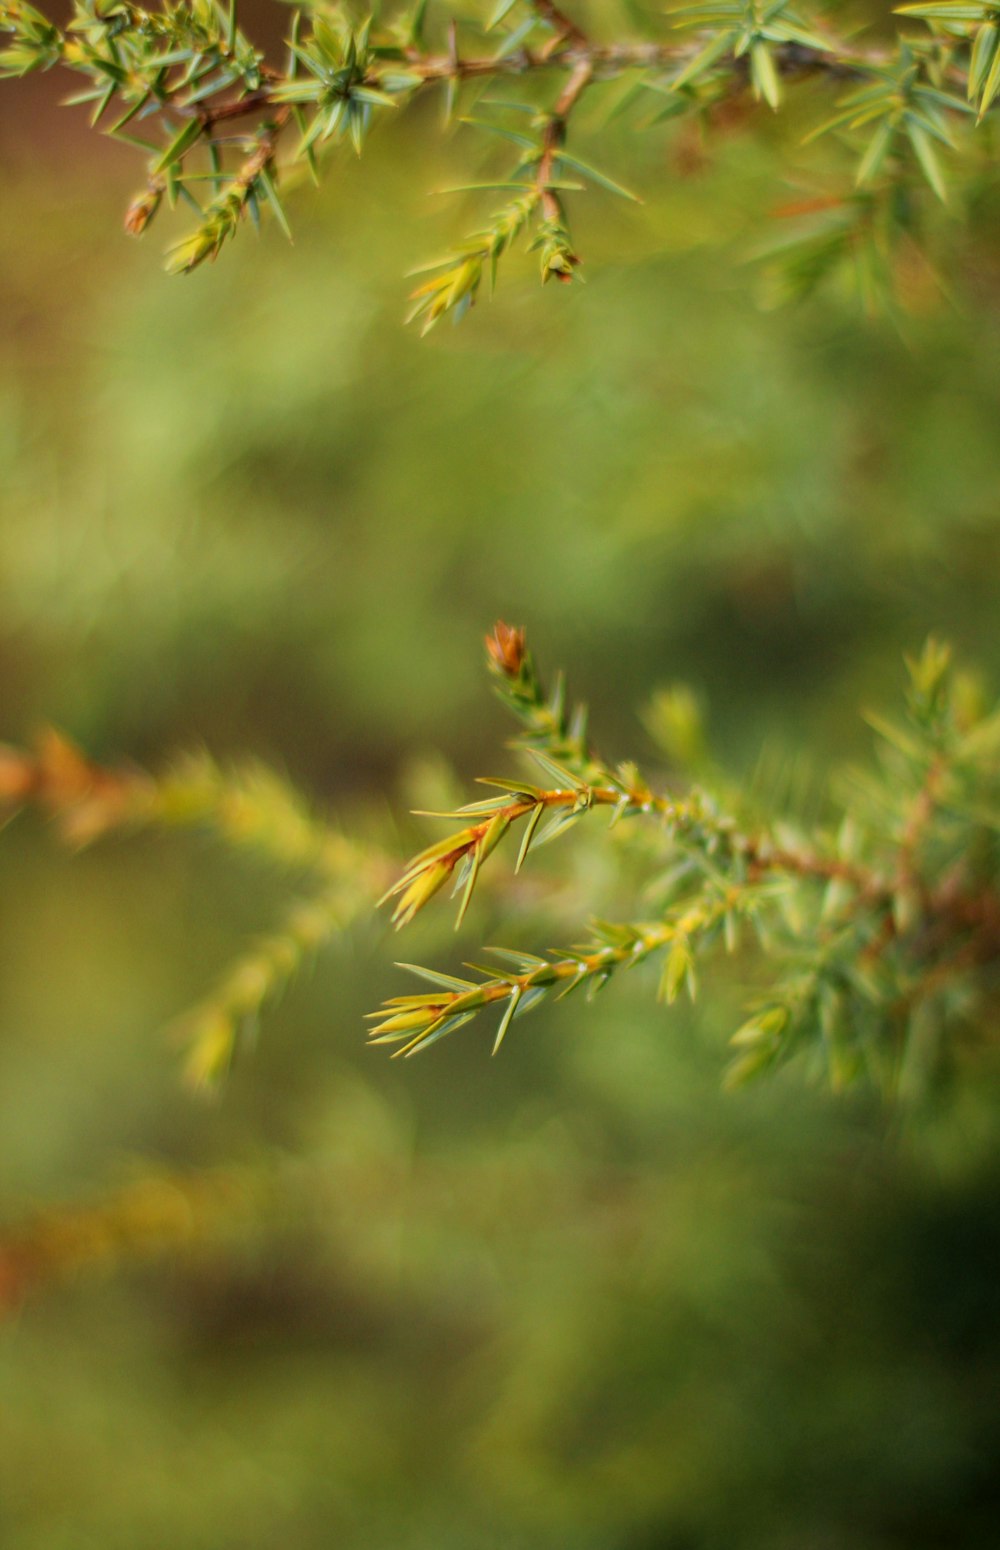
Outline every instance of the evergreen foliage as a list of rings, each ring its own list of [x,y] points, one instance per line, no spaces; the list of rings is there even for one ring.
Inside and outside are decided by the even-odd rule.
[[[266,210],[290,236],[285,197],[305,175],[315,180],[333,148],[345,140],[360,154],[371,127],[432,89],[445,92],[445,117],[472,127],[480,144],[470,185],[451,192],[499,195],[499,206],[447,255],[433,262],[413,292],[410,316],[428,330],[444,315],[463,316],[519,237],[539,256],[542,280],[571,281],[580,271],[568,217],[573,197],[589,188],[634,198],[614,176],[568,150],[569,125],[588,94],[641,128],[690,123],[704,133],[747,100],[775,113],[792,96],[809,104],[808,142],[832,136],[839,149],[834,171],[817,168],[815,187],[782,208],[786,232],[768,245],[786,290],[801,294],[829,277],[846,276],[867,307],[892,307],[900,271],[941,245],[940,205],[969,209],[993,184],[990,113],[1000,89],[1000,13],[987,1],[941,0],[896,8],[903,21],[893,43],[866,40],[818,7],[796,10],[784,0],[739,0],[674,7],[661,16],[592,5],[583,19],[543,0],[500,0],[500,4],[419,4],[389,13],[323,3],[292,9],[284,59],[277,63],[242,32],[234,1],[198,0],[148,10],[122,0],[77,0],[65,27],[23,0],[0,0],[0,28],[10,34],[0,71],[10,76],[59,67],[83,76],[87,84],[69,101],[90,107],[92,122],[147,156],[147,184],[127,208],[126,230],[140,236],[164,202],[191,207],[196,225],[168,251],[167,268],[184,273],[217,256],[249,216],[255,224]]]
[[[748,926],[770,982],[732,1041],[738,1052],[729,1075],[737,1083],[801,1052],[839,1089],[864,1071],[889,1093],[922,1091],[961,1031],[986,1037],[998,985],[1000,914],[997,831],[1000,814],[1000,706],[989,713],[951,666],[949,650],[933,640],[910,663],[905,722],[870,717],[880,741],[877,768],[850,778],[829,822],[810,834],[779,820],[735,813],[700,783],[656,792],[630,763],[610,767],[587,745],[585,710],[566,711],[563,680],[546,696],[521,632],[500,624],[487,649],[499,691],[525,726],[521,744],[549,784],[489,779],[502,793],[450,813],[467,826],[420,853],[390,890],[396,925],[404,925],[454,876],[462,920],[482,864],[514,825],[523,827],[517,869],[530,851],[602,807],[618,820],[653,821],[660,836],[645,859],[651,874],[641,898],[656,907],[646,918],[594,923],[587,941],[541,958],[529,953],[497,952],[505,967],[478,968],[475,982],[416,969],[438,989],[434,994],[393,998],[376,1023],[373,1038],[413,1054],[493,1004],[503,1010],[494,1051],[512,1020],[551,995],[598,991],[616,972],[654,957],[662,961],[659,995],[668,1004],[684,989],[696,995],[696,960],[718,943],[734,954]],[[675,697],[664,709],[671,748],[700,746],[688,699]]]
[[[459,898],[457,925],[462,924],[484,865],[511,832],[519,837],[515,874],[538,849],[580,823],[609,813],[605,843],[619,847],[615,867],[629,878],[641,910],[617,921],[591,917],[584,940],[542,955],[518,949],[490,949],[494,963],[470,965],[475,979],[406,964],[432,991],[393,997],[373,1018],[372,1041],[411,1056],[491,1008],[500,1012],[494,1054],[513,1021],[545,1001],[582,988],[591,997],[622,970],[655,960],[659,998],[669,1006],[683,993],[696,997],[700,963],[719,947],[734,958],[740,978],[759,987],[749,1016],[732,1035],[731,1085],[769,1071],[795,1055],[837,1091],[864,1077],[892,1102],[923,1097],[971,1051],[989,1042],[1000,977],[1000,709],[987,707],[972,680],[954,670],[949,649],[931,638],[909,669],[904,719],[869,715],[879,743],[874,768],[845,775],[812,828],[760,811],[725,782],[682,771],[682,761],[705,767],[704,739],[692,697],[681,688],[658,699],[655,723],[676,771],[668,786],[655,787],[629,762],[609,765],[588,741],[586,707],[568,708],[564,678],[545,691],[522,631],[500,622],[486,644],[493,685],[523,728],[517,744],[544,785],[512,777],[482,781],[498,793],[437,815],[463,825],[417,854],[381,895],[397,928],[408,925],[447,884]],[[228,1069],[239,1042],[301,965],[372,906],[392,864],[379,847],[353,842],[313,816],[288,784],[257,765],[226,775],[207,759],[189,760],[161,778],[95,767],[63,738],[49,732],[32,755],[5,748],[0,765],[0,789],[11,806],[36,801],[57,817],[68,840],[81,844],[117,827],[155,823],[208,826],[227,842],[317,879],[308,893],[292,902],[279,926],[252,946],[178,1027],[188,1050],[187,1075],[199,1085]]]
[[[300,229],[289,253],[246,163],[270,114],[234,118],[218,187],[191,181],[225,253],[187,282],[169,281],[114,229],[115,186],[130,153],[102,149],[36,80],[1,88],[4,193],[0,586],[0,816],[0,1542],[6,1550],[175,1544],[198,1550],[565,1550],[994,1547],[998,1444],[998,715],[983,685],[1000,682],[996,613],[997,254],[986,161],[997,100],[976,120],[994,58],[984,21],[973,113],[948,113],[962,158],[934,149],[950,200],[941,204],[904,129],[860,190],[853,171],[877,125],[800,138],[870,79],[792,66],[798,44],[778,42],[773,82],[758,48],[759,104],[728,12],[681,30],[640,0],[570,3],[577,41],[538,14],[506,73],[458,81],[453,110],[538,140],[546,126],[492,99],[555,104],[584,46],[725,47],[701,79],[664,93],[653,70],[595,71],[571,111],[564,150],[637,187],[647,206],[617,204],[554,157],[561,226],[546,233],[534,185],[461,194],[452,227],[481,233],[459,260],[484,294],[499,259],[506,300],[425,344],[398,324],[398,271],[433,246],[427,187],[505,176],[527,148],[472,126],[445,142],[431,124],[446,83],[402,94],[358,162],[348,146],[323,198],[296,195],[293,120],[275,136],[270,179]],[[832,276],[898,278],[917,312],[900,335],[821,301],[762,316],[728,264],[780,188],[779,230],[843,241]],[[509,293],[519,250],[539,237],[601,269],[593,286]],[[913,258],[916,238],[948,243],[975,289],[972,309],[938,306]],[[455,37],[463,61],[530,19],[523,3],[478,36],[469,7]],[[164,173],[129,219],[183,239]],[[808,241],[786,254],[786,288],[809,284],[831,254]],[[185,117],[155,110],[125,127],[162,151]],[[447,6],[429,6],[425,50],[448,57]],[[257,204],[272,228],[262,245],[228,239]],[[420,328],[450,287],[445,266],[416,301]],[[562,659],[592,706],[591,724],[550,668]],[[485,657],[496,704],[482,690],[477,636],[499,614]],[[855,217],[870,217],[876,256],[866,270]],[[212,171],[204,133],[179,166]],[[491,202],[526,206],[493,236]],[[551,42],[555,64],[520,67]],[[680,105],[640,141],[637,126]],[[874,29],[889,67],[887,16]]]
[[[669,1040],[701,985],[726,1016],[738,996],[747,1014],[730,1020],[733,1086],[794,1062],[824,1088],[873,1087],[891,1115],[938,1097],[948,1080],[994,1045],[1000,941],[1000,716],[935,639],[908,663],[903,714],[869,717],[878,742],[871,766],[834,779],[817,814],[795,815],[714,764],[694,692],[679,684],[655,696],[644,718],[664,757],[660,775],[605,757],[589,740],[586,712],[540,676],[522,630],[500,623],[486,641],[489,677],[517,726],[525,772],[485,780],[490,795],[445,809],[450,831],[400,866],[398,836],[386,822],[365,831],[318,816],[292,783],[259,762],[224,767],[202,753],[157,773],[96,763],[60,734],[46,731],[30,749],[0,749],[0,817],[37,806],[73,848],[147,829],[197,829],[280,875],[289,890],[270,928],[247,945],[172,1028],[191,1084],[210,1089],[248,1052],[261,1017],[322,950],[388,905],[394,925],[424,932],[413,955],[448,950],[435,895],[454,889],[459,927],[479,932],[481,894],[492,890],[503,945],[486,964],[403,965],[430,989],[391,997],[372,1017],[371,1043],[411,1056],[486,1013],[494,1052],[524,1014],[580,990],[590,997],[629,968],[664,1005],[662,1040]],[[410,315],[424,328],[465,313],[519,241],[538,254],[543,280],[572,281],[581,270],[569,219],[583,191],[629,197],[617,176],[567,148],[587,104],[632,126],[712,135],[733,111],[749,116],[792,107],[792,130],[829,147],[815,187],[783,211],[788,236],[778,247],[785,289],[798,294],[831,277],[847,278],[867,305],[892,306],[898,277],[917,248],[931,252],[992,184],[991,127],[1000,88],[1000,18],[991,5],[912,5],[895,44],[860,42],[808,8],[743,3],[684,8],[661,15],[525,3],[431,6],[378,18],[332,5],[292,11],[287,59],[276,65],[240,31],[235,14],[203,0],[156,10],[79,0],[66,27],[17,0],[0,0],[8,75],[55,67],[81,72],[94,119],[148,158],[148,184],[128,209],[126,229],[139,236],[168,204],[193,208],[196,225],[169,253],[172,271],[194,270],[264,211],[287,230],[285,199],[343,140],[360,152],[374,123],[435,90],[470,132],[471,198],[498,195],[499,208],[416,284]],[[376,1161],[377,1188],[359,1167],[157,1170],[102,1200],[26,1214],[0,1240],[0,1305],[16,1307],[27,1293],[79,1268],[243,1229],[261,1234],[294,1197],[361,1201],[389,1218],[401,1175],[396,1134]],[[424,1229],[467,1174],[462,1209],[472,1221],[493,1185],[488,1164],[418,1174]],[[569,1190],[566,1221],[588,1220],[595,1192],[586,1173]],[[646,1201],[650,1241],[658,1235],[667,1205],[654,1189]],[[572,858],[589,845],[598,861],[578,888]],[[546,1163],[527,1169],[522,1196],[544,1192]],[[540,853],[572,828],[572,843]],[[377,1261],[386,1286],[397,1271]]]

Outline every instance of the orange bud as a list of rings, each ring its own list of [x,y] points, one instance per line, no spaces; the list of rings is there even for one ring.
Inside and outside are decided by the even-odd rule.
[[[508,677],[514,678],[518,676],[526,654],[525,629],[511,626],[502,621],[498,621],[491,636],[486,637],[486,647],[489,659],[496,670]]]
[[[124,222],[125,231],[130,235],[138,237],[142,234],[156,213],[162,197],[162,189],[152,184],[146,191],[133,199],[126,212]]]

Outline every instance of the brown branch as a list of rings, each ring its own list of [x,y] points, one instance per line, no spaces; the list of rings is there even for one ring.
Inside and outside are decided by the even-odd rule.
[[[535,51],[525,48],[504,57],[484,56],[461,57],[455,49],[440,55],[424,54],[413,48],[406,50],[406,69],[419,78],[421,87],[452,80],[461,81],[500,75],[518,76],[544,70],[566,69],[572,73],[562,96],[574,88],[568,101],[557,103],[553,114],[564,118],[590,80],[612,78],[631,69],[644,70],[684,65],[705,44],[703,34],[680,42],[642,42],[600,45],[591,43],[579,29],[567,22],[567,29],[555,41],[555,47]],[[793,76],[812,71],[825,74],[835,79],[850,79],[866,70],[883,66],[893,58],[889,50],[875,47],[825,52],[787,43],[775,49],[775,65],[780,75]],[[274,103],[268,85],[264,85],[247,95],[212,106],[201,102],[182,111],[200,118],[207,127],[265,110]],[[376,70],[361,83],[378,88],[380,76]],[[282,75],[268,71],[272,86],[283,83]]]
[[[426,84],[451,78],[472,78],[490,74],[520,75],[546,69],[572,69],[583,60],[589,61],[597,77],[616,75],[630,69],[651,69],[683,65],[705,46],[704,33],[679,41],[594,44],[582,37],[561,41],[556,51],[522,49],[505,57],[459,57],[453,54],[427,55],[408,50],[407,65]],[[844,78],[866,69],[884,66],[891,61],[893,54],[884,48],[819,51],[796,44],[783,44],[775,49],[776,68],[783,74],[792,75],[814,70]]]
[[[565,139],[568,117],[593,77],[593,62],[584,54],[577,61],[545,125],[542,136],[542,154],[537,167],[535,182],[540,194],[542,211],[545,220],[559,223],[563,217],[561,201],[551,187],[553,168]]]
[[[379,902],[397,900],[391,920],[397,928],[405,925],[446,885],[463,863],[472,862],[477,870],[514,823],[527,818],[535,825],[544,812],[555,810],[583,812],[595,807],[610,807],[657,817],[684,830],[711,821],[697,792],[678,800],[651,792],[643,783],[630,786],[580,782],[574,786],[519,792],[513,787],[510,800],[415,856]],[[859,903],[867,907],[887,907],[893,898],[891,885],[872,870],[839,858],[775,846],[767,835],[749,836],[738,831],[730,820],[715,820],[715,830],[734,856],[746,863],[749,881],[754,882],[769,874],[787,874],[821,883],[839,881],[853,889]],[[458,812],[443,816],[462,817]]]
[[[278,137],[291,118],[291,109],[283,105],[276,114],[273,122],[261,136],[259,144],[241,166],[234,181],[236,187],[244,191],[249,190],[259,176],[272,162],[276,152]]]
[[[764,837],[741,837],[734,838],[734,848],[738,849],[747,861],[751,877],[755,878],[770,871],[777,871],[820,881],[843,882],[851,887],[868,902],[874,903],[889,898],[891,891],[887,882],[869,869],[836,857],[825,857],[809,851],[796,851],[774,846]]]
[[[267,88],[262,87],[244,97],[210,106],[204,103],[197,104],[185,111],[191,116],[198,117],[206,129],[211,129],[215,124],[247,116],[259,111],[264,111],[272,105],[273,100],[271,94]]]
[[[548,54],[563,41],[567,40],[585,47],[589,46],[587,36],[580,27],[574,22],[551,0],[532,0],[533,8],[542,20],[548,23],[556,31],[556,37],[544,52]]]
[[[921,839],[935,812],[938,788],[945,772],[942,760],[938,757],[930,764],[923,782],[911,803],[900,841],[897,862],[897,887],[900,891],[911,889],[918,891],[925,905],[928,899],[929,891],[918,875],[916,862]]]
[[[0,746],[0,816],[30,804],[38,807],[57,820],[65,838],[81,845],[114,827],[140,819],[148,812],[155,794],[155,784],[142,770],[104,767],[89,760],[67,737],[51,728],[40,733],[33,750],[22,750],[6,744]]]
[[[956,934],[968,933],[965,948],[978,963],[1000,962],[1000,894],[988,887],[969,893],[963,889],[960,869],[945,879],[936,890],[923,889],[924,911],[930,930],[927,946],[932,950],[947,946]]]
[[[265,1175],[221,1169],[198,1174],[153,1174],[126,1185],[96,1202],[56,1205],[35,1212],[17,1223],[0,1224],[0,1318],[14,1314],[28,1296],[90,1268],[147,1259],[193,1248],[207,1232],[229,1235],[248,1231],[274,1205],[274,1182]]]

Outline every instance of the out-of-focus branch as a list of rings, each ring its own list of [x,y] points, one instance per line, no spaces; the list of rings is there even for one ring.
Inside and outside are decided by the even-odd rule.
[[[987,113],[1000,89],[1000,26],[988,1],[964,7],[947,0],[903,9],[945,31],[900,35],[894,47],[835,33],[827,16],[814,20],[783,0],[762,10],[753,0],[685,5],[668,14],[670,31],[659,38],[594,40],[563,7],[544,0],[501,6],[492,21],[497,47],[486,52],[481,25],[453,15],[445,52],[425,39],[423,7],[384,26],[371,14],[357,26],[338,8],[293,12],[286,63],[278,68],[239,28],[234,10],[217,5],[102,9],[89,0],[74,0],[72,21],[64,27],[22,0],[0,0],[0,29],[11,37],[0,57],[0,76],[59,67],[83,76],[88,84],[72,101],[90,106],[94,124],[109,118],[108,132],[148,152],[146,188],[128,207],[125,229],[137,236],[147,229],[163,204],[182,200],[198,213],[196,229],[169,251],[167,268],[184,273],[215,257],[248,217],[254,223],[266,208],[288,233],[282,186],[297,163],[316,178],[320,157],[344,139],[360,152],[374,119],[443,84],[451,110],[464,83],[518,77],[534,84],[521,102],[483,102],[489,116],[475,123],[521,148],[513,169],[485,186],[508,189],[507,204],[437,267],[444,271],[417,287],[412,314],[426,330],[447,313],[459,319],[476,300],[482,282],[522,232],[541,257],[542,279],[570,280],[579,262],[569,231],[565,195],[589,184],[623,193],[617,181],[564,151],[569,114],[589,84],[633,77],[633,96],[663,118],[704,117],[729,97],[748,94],[777,110],[788,83],[822,78],[856,88],[830,111],[824,101],[813,135],[834,134],[849,147],[850,174],[842,194],[825,202],[820,228],[783,240],[789,282],[805,288],[840,265],[854,262],[869,297],[886,265],[880,260],[888,240],[914,242],[914,193],[922,184],[944,201],[949,177],[941,156],[970,150],[955,134],[964,116]]]

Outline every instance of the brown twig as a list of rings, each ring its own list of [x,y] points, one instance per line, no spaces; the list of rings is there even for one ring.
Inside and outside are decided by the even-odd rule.
[[[566,21],[566,30],[553,40],[555,46],[534,50],[524,48],[505,56],[460,56],[455,48],[444,54],[425,54],[414,48],[406,50],[406,67],[425,87],[450,80],[463,81],[494,75],[522,75],[544,70],[568,70],[572,74],[562,96],[573,90],[569,101],[557,103],[553,114],[564,118],[590,80],[617,75],[628,71],[682,66],[704,46],[703,34],[680,41],[593,44],[576,26]],[[826,51],[813,50],[797,44],[787,44],[775,48],[775,65],[780,75],[794,76],[810,70],[827,74],[833,78],[848,79],[865,70],[886,65],[892,56],[885,48]],[[252,92],[216,105],[201,103],[182,110],[200,118],[208,126],[265,111],[274,101],[267,84]],[[366,76],[362,84],[379,87],[378,71]],[[278,71],[266,73],[275,86],[283,81]]]
[[[0,745],[0,814],[29,805],[37,806],[57,820],[65,837],[73,843],[84,844],[113,827],[139,819],[149,810],[156,789],[153,782],[142,770],[104,767],[88,759],[67,737],[50,728],[40,733],[32,750],[23,750],[6,744]]]
[[[551,187],[554,165],[565,139],[568,117],[593,78],[593,63],[587,55],[583,55],[577,61],[545,125],[542,136],[542,153],[537,167],[535,181],[540,194],[543,218],[548,221],[561,222],[563,213],[560,199]]]
[[[735,836],[734,845],[746,859],[751,877],[755,879],[769,872],[777,871],[820,881],[844,882],[869,902],[877,902],[890,896],[890,889],[887,882],[869,869],[837,857],[825,857],[810,851],[800,852],[774,846],[765,837]]]
[[[585,32],[555,4],[550,0],[532,0],[533,8],[542,20],[548,23],[555,31],[556,37],[543,53],[550,53],[565,40],[586,47],[590,47]]]

